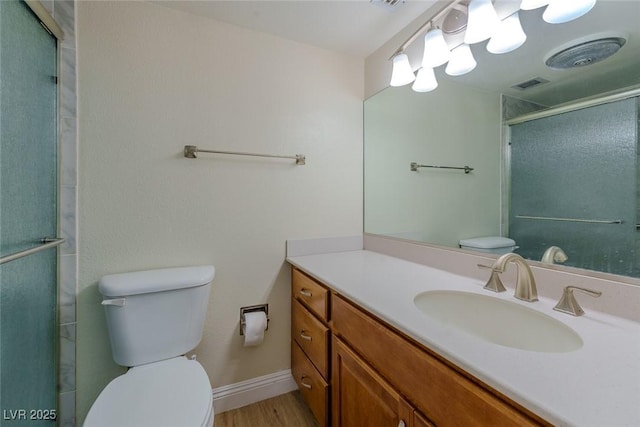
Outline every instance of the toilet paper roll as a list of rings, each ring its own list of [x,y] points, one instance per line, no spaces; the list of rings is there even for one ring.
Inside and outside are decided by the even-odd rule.
[[[264,338],[264,333],[267,327],[267,319],[265,311],[259,311],[255,312],[244,313],[245,323],[243,327],[244,337],[244,347],[260,345]]]

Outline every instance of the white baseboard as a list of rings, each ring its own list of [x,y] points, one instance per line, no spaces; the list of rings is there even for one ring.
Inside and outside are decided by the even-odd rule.
[[[292,391],[298,389],[290,370],[287,370],[224,386],[213,389],[213,395],[214,413],[220,413],[247,405]]]

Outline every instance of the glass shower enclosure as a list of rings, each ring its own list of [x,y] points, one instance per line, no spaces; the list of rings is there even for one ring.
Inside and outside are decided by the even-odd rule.
[[[56,416],[57,376],[57,255],[54,247],[61,242],[56,238],[57,229],[57,41],[24,2],[16,0],[2,0],[0,4],[0,255],[2,259],[0,267],[0,426],[41,425],[54,425]]]

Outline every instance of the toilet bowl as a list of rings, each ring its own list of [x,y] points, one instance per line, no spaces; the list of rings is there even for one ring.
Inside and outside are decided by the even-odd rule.
[[[184,357],[179,357],[132,368],[126,373],[118,377],[109,383],[92,406],[84,423],[84,427],[163,427],[211,427],[213,422],[212,392],[207,374],[198,362]]]
[[[188,359],[183,355],[197,346],[201,340],[211,281],[215,274],[214,266],[204,266],[143,271],[104,276],[99,283],[100,292],[105,298],[102,303],[105,309],[113,356],[116,363],[130,368],[126,373],[112,380],[101,392],[89,411],[83,425],[85,427],[212,427],[214,415],[211,384],[203,367],[195,360]]]

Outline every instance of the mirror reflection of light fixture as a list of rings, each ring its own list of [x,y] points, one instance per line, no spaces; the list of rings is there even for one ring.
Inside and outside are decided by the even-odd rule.
[[[496,31],[500,22],[491,0],[472,0],[468,7],[468,20],[464,40],[464,44],[474,44],[485,40],[491,37]]]
[[[412,69],[407,55],[403,53],[400,53],[393,57],[393,67],[391,80],[390,85],[393,86],[403,86],[410,83],[414,81],[416,77],[415,76]]]
[[[418,72],[417,77],[412,86],[412,89],[417,92],[428,92],[436,89],[438,85],[433,68],[423,67]]]
[[[569,22],[582,16],[591,10],[595,4],[597,0],[551,0],[543,14],[544,21],[554,24]]]
[[[549,4],[549,0],[522,0],[520,7],[520,9],[525,10],[531,10],[536,9]]]
[[[476,67],[477,63],[474,58],[470,49],[469,45],[463,43],[452,50],[450,59],[445,70],[446,74],[453,76],[458,76],[463,75],[471,71]]]
[[[492,53],[497,54],[501,54],[510,52],[518,48],[525,42],[527,37],[522,28],[519,17],[519,13],[517,12],[506,18],[501,22],[497,32],[490,40],[487,45],[487,50]]]
[[[444,64],[449,60],[451,53],[445,40],[441,29],[434,29],[426,33],[424,40],[425,45],[422,63],[422,68],[434,68]]]
[[[438,87],[434,76],[431,80],[433,69],[448,62],[445,72],[452,76],[460,76],[473,70],[477,64],[468,45],[490,39],[486,46],[489,52],[498,54],[510,52],[518,48],[526,41],[527,37],[522,28],[519,17],[519,10],[531,10],[546,6],[542,19],[549,23],[563,23],[576,19],[585,14],[593,8],[597,0],[495,0],[495,7],[492,0],[449,0],[446,5],[429,20],[420,26],[388,59],[394,61],[390,86],[403,86],[417,80],[405,51],[405,50],[424,33],[425,48],[422,61],[423,76],[414,86],[414,90],[421,91],[425,88]],[[449,45],[456,46],[449,52]]]

